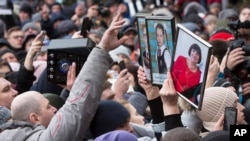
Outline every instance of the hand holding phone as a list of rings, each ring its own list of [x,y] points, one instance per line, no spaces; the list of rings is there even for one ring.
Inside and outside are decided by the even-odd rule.
[[[92,23],[90,18],[89,17],[85,17],[83,20],[81,29],[81,33],[80,34],[84,37],[82,38],[87,38],[87,35],[91,28]]]
[[[233,107],[227,107],[225,108],[224,119],[224,125],[223,129],[226,130],[230,130],[230,125],[235,125],[237,120],[237,109]]]
[[[119,62],[119,66],[121,71],[126,68],[126,66],[124,60],[123,60]]]

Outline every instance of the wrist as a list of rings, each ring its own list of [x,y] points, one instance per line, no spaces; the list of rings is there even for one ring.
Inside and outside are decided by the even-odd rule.
[[[110,50],[109,50],[105,48],[101,45],[98,45],[97,48],[101,49],[108,53]]]
[[[178,105],[171,106],[169,105],[165,105],[163,104],[164,117],[165,116],[176,114],[180,114],[180,111]]]

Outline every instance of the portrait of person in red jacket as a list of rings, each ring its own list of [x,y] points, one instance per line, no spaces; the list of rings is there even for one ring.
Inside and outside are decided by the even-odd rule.
[[[173,64],[172,73],[173,78],[176,90],[181,93],[182,92],[186,90],[199,84],[200,82],[201,75],[201,71],[198,65],[201,61],[202,57],[201,49],[198,44],[195,43],[191,45],[188,50],[188,56],[179,55]],[[191,101],[193,100],[191,99],[190,99]]]

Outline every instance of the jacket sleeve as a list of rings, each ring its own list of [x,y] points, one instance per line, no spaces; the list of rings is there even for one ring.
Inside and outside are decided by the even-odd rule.
[[[53,118],[46,130],[42,133],[41,133],[39,141],[78,141],[82,140],[84,135],[89,127],[91,121],[96,111],[97,107],[103,88],[103,84],[106,78],[106,74],[110,64],[111,64],[112,60],[108,53],[102,49],[98,48],[94,48],[90,54],[88,58],[80,72],[73,86],[69,96],[66,102],[63,107],[59,110]]]
[[[174,115],[169,115],[164,117],[165,121],[165,131],[168,131],[174,128],[179,127],[183,127],[183,125],[181,119],[181,114],[172,114]]]
[[[35,82],[36,77],[34,75],[34,70],[31,71],[26,69],[22,64],[18,73],[17,80],[16,89],[19,93],[20,94],[29,90],[30,90],[31,85],[32,87],[34,80]]]

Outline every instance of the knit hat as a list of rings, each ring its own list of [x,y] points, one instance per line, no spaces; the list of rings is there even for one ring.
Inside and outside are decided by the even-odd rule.
[[[148,105],[147,99],[145,95],[139,92],[134,92],[131,96],[130,94],[129,100],[128,98],[129,103],[133,105],[139,114],[142,115],[144,114],[146,109]]]
[[[225,9],[221,11],[218,16],[219,19],[232,19],[230,18],[237,19],[238,17],[238,16],[237,12],[233,9]]]
[[[34,22],[29,22],[25,24],[24,25],[22,28],[22,32],[26,32],[29,28],[31,28],[37,31],[38,34],[41,30]]]
[[[9,53],[13,53],[15,56],[16,58],[16,55],[14,51],[8,48],[6,48],[0,51],[0,59],[4,54]]]
[[[218,40],[228,41],[233,40],[235,39],[234,35],[229,31],[226,29],[221,29],[216,31],[215,30],[215,34],[214,32],[210,37],[209,41]]]
[[[194,13],[189,13],[191,14],[187,14],[184,18],[183,16],[183,22],[191,22],[195,23],[199,25],[203,24],[203,20],[198,14]]]
[[[204,20],[204,24],[206,25],[214,22],[215,24],[217,22],[218,18],[214,15],[209,15],[205,17]]]
[[[217,2],[213,2],[213,3],[209,5],[209,8],[221,8],[221,4]]]
[[[184,27],[191,31],[191,32],[200,31],[200,27],[195,23],[191,22],[184,22],[186,23],[181,23]]]
[[[0,47],[1,47],[5,45],[6,46],[9,48],[11,48],[11,46],[5,38],[0,38]],[[0,49],[1,49],[2,48],[0,48]]]
[[[49,93],[44,93],[43,96],[47,99],[48,99],[50,104],[54,107],[57,108],[58,111],[64,104],[64,100],[59,96],[55,94]]]
[[[228,88],[227,87],[233,86],[233,84],[229,81],[228,80],[223,78],[218,78],[220,79],[216,79],[213,84],[212,86],[216,87],[216,86]]]
[[[57,21],[61,21],[66,19],[66,17],[61,13],[55,12],[57,13],[52,13],[51,16],[51,23],[53,24]]]
[[[34,38],[38,35],[34,34],[29,34],[24,37],[22,45],[23,49],[25,49],[25,46],[27,42],[31,39],[36,39]]]
[[[185,7],[183,11],[184,11],[183,14],[185,16],[190,13],[193,13],[194,12],[198,14],[199,13],[201,13],[206,14],[207,12],[207,11],[200,3],[196,2],[189,2]]]
[[[97,137],[108,132],[116,130],[119,127],[124,123],[130,118],[130,115],[126,108],[119,103],[111,100],[104,100],[99,102],[97,110],[95,115],[90,125],[90,130],[94,137]]]
[[[200,138],[198,134],[192,129],[187,128],[183,127],[178,127],[170,130],[164,135],[162,140],[165,141],[200,141]]]
[[[76,25],[75,25],[73,21],[69,20],[64,20],[60,22],[56,30],[57,30],[57,32],[60,37],[63,36],[67,35],[74,30],[77,31],[78,29]]]
[[[218,131],[213,131],[211,132],[203,138],[202,139],[201,141],[229,141],[229,136],[230,138],[229,133],[228,131],[224,131],[220,130]]]
[[[205,89],[205,91],[203,99],[202,108],[200,111],[198,109],[196,112],[198,116],[203,122],[203,127],[209,131],[213,131],[212,130],[216,122],[218,121],[222,114],[224,114],[225,107],[233,107],[236,99],[237,99],[237,97],[236,93],[229,89],[222,87],[212,87]]]
[[[11,118],[11,114],[9,109],[3,106],[0,106],[0,125],[4,124],[5,123]]]
[[[127,131],[119,130],[110,132],[107,133],[102,135],[95,139],[95,141],[137,141],[137,137],[131,133]]]

